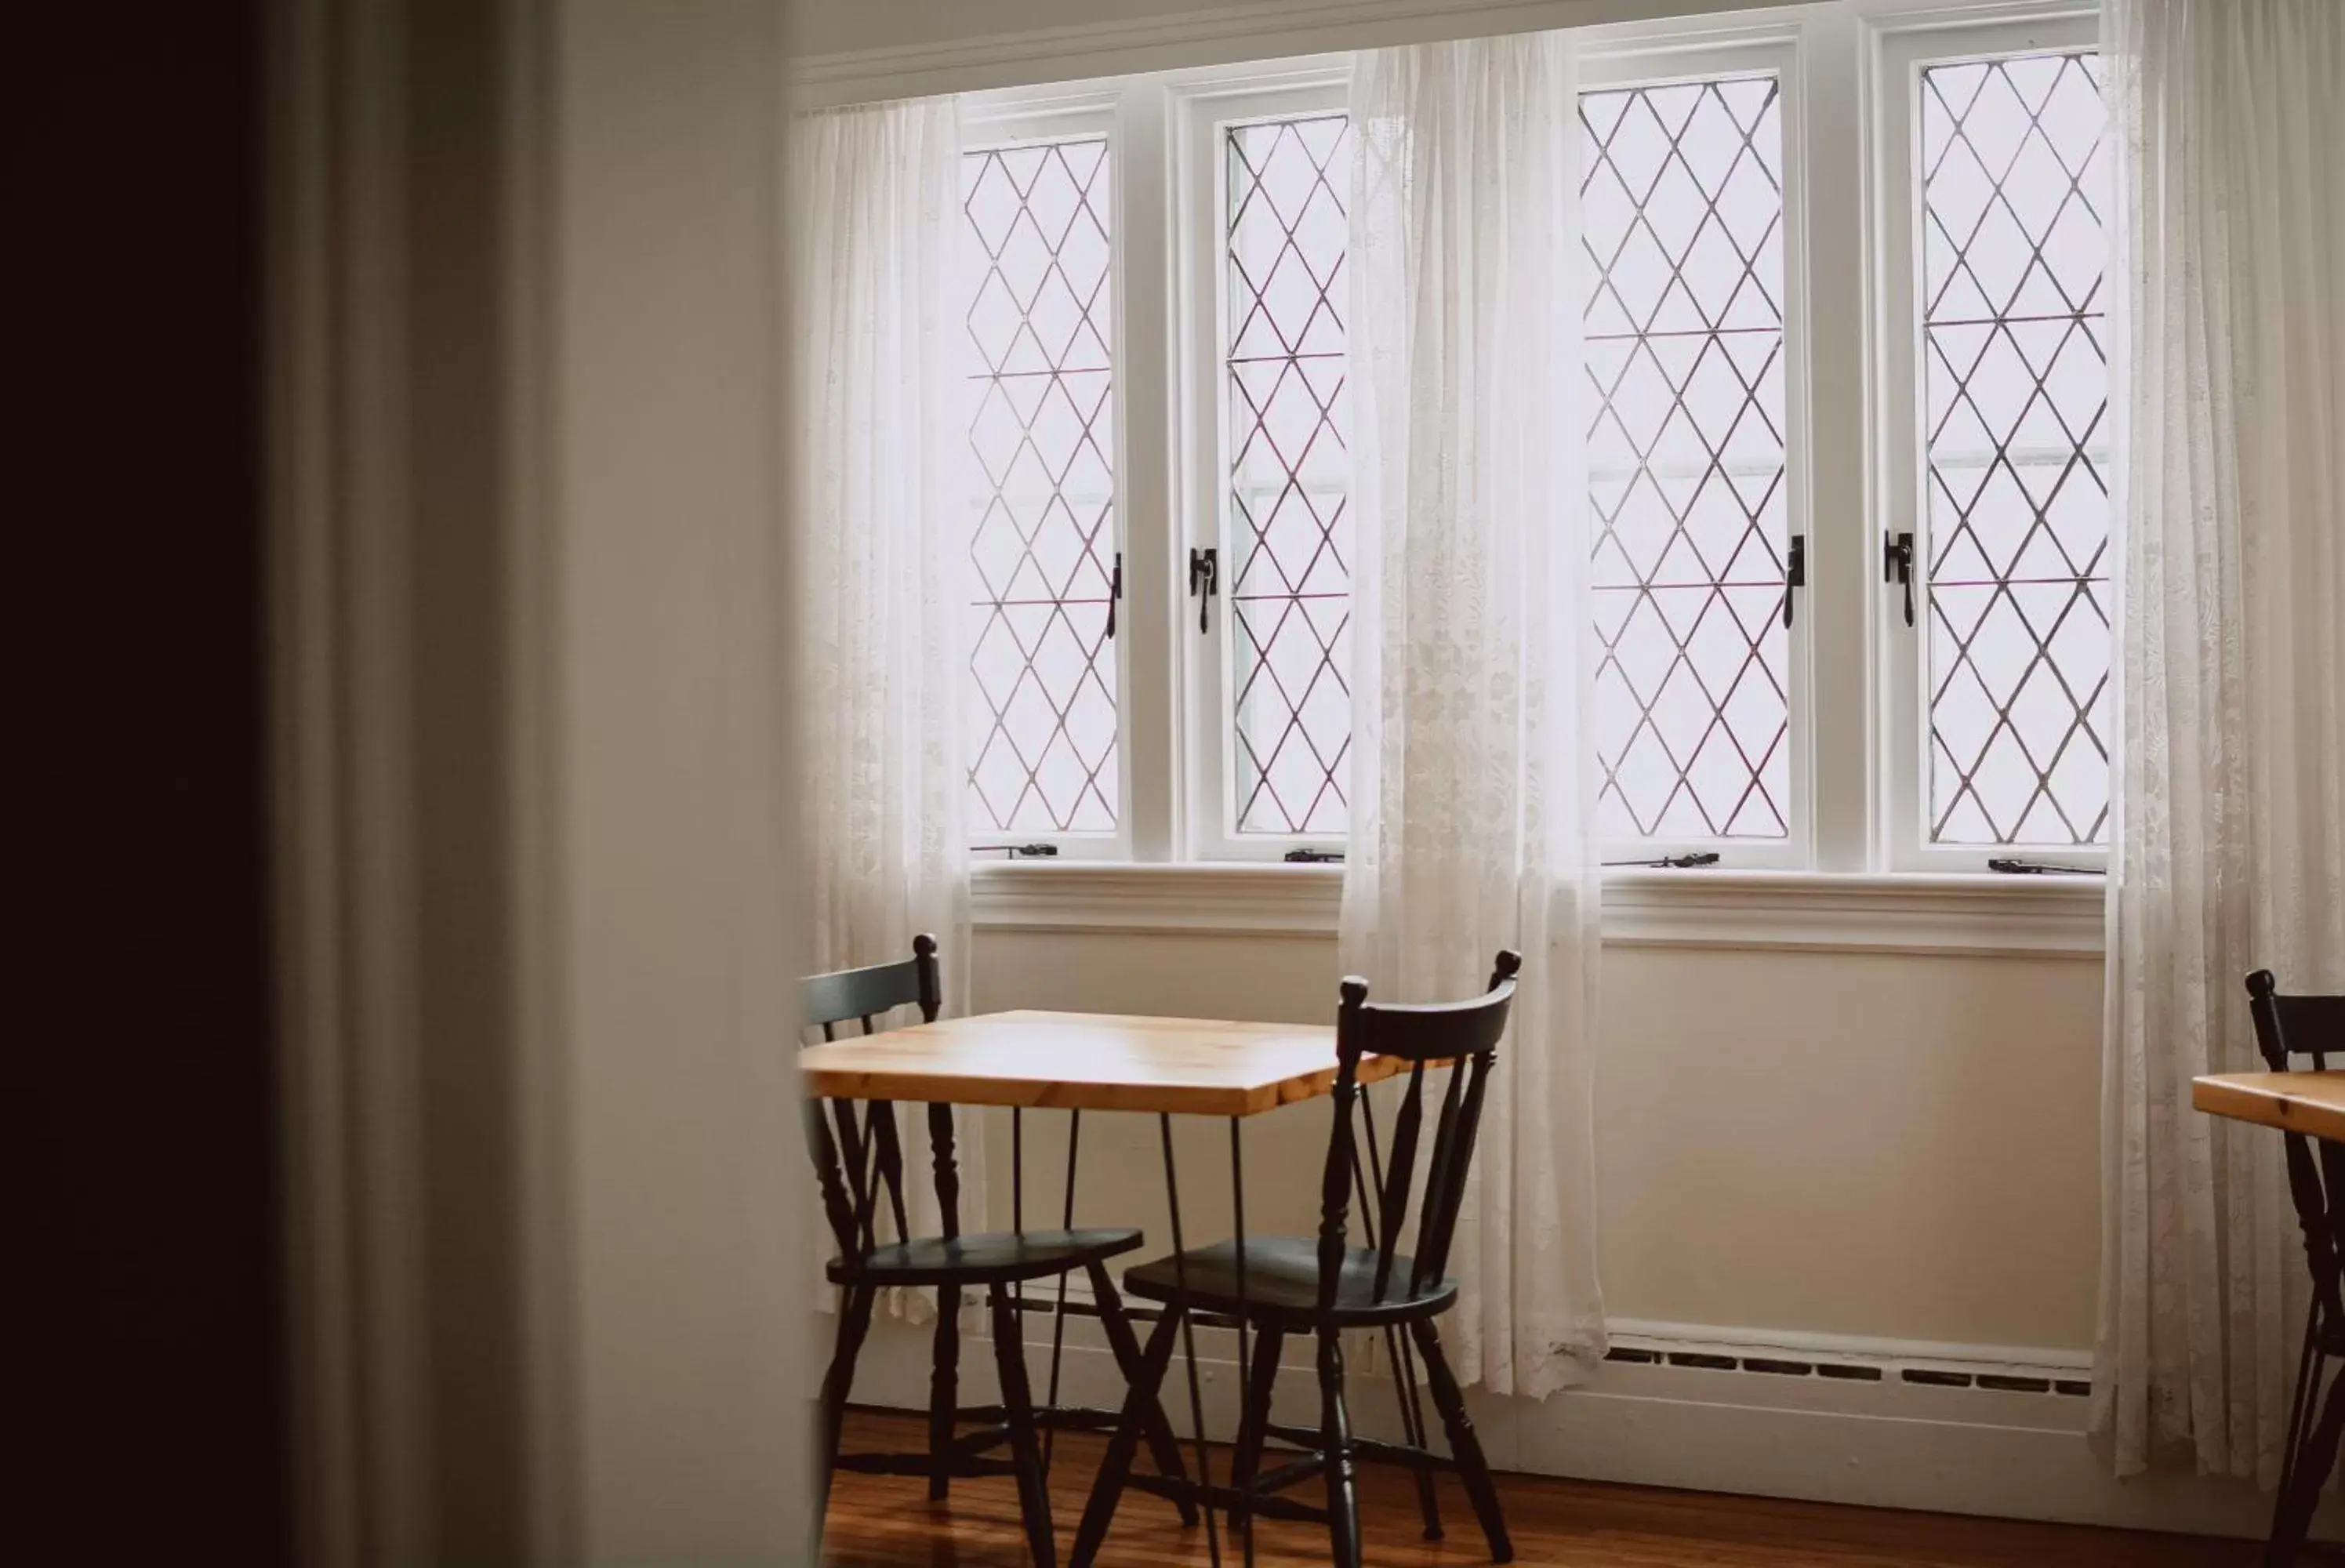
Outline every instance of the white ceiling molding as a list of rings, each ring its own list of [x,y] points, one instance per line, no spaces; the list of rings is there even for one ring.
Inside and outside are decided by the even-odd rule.
[[[1971,875],[1874,875],[1763,871],[1621,869],[1607,873],[1604,894],[1604,940],[1610,945],[2096,958],[2103,949],[2105,894],[2103,878]],[[988,863],[973,869],[971,913],[979,929],[1136,934],[1195,933],[1260,936],[1329,936],[1335,931],[1342,880],[1340,867],[1266,864],[1169,865]]]
[[[799,56],[791,64],[790,81],[797,107],[811,107],[1324,54],[1334,51],[1682,15],[1780,7],[1793,0],[1265,0],[1254,4],[1165,10],[1142,16],[936,39],[882,48]]]

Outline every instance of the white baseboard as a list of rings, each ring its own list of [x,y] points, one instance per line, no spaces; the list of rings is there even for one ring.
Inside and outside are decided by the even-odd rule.
[[[2087,1400],[2069,1394],[1910,1383],[1900,1374],[1907,1367],[2070,1381],[2084,1375],[2071,1354],[1624,1322],[1615,1326],[1616,1340],[1659,1354],[1654,1363],[1606,1362],[1586,1385],[1539,1401],[1468,1391],[1468,1403],[1489,1462],[1500,1470],[1616,1482],[1913,1510],[2249,1538],[2259,1538],[2269,1525],[2270,1497],[2242,1482],[2180,1474],[2115,1481],[2090,1451],[2082,1430]],[[861,1404],[920,1411],[927,1403],[930,1330],[898,1322],[875,1323],[858,1366],[854,1399]],[[1061,1370],[1061,1402],[1116,1408],[1123,1382],[1091,1320],[1070,1318]],[[1209,1436],[1226,1441],[1236,1424],[1238,1380],[1233,1335],[1199,1330],[1199,1392]],[[1355,1430],[1374,1437],[1398,1438],[1397,1398],[1378,1343],[1350,1358],[1349,1401]],[[1883,1366],[1878,1382],[1669,1365],[1671,1348],[1702,1355],[1794,1356]],[[1306,1344],[1289,1343],[1276,1388],[1274,1417],[1315,1425],[1318,1401]],[[999,1397],[990,1345],[973,1338],[961,1356],[962,1403],[977,1405]],[[1029,1373],[1038,1399],[1047,1389],[1051,1319],[1038,1314],[1027,1321]],[[1184,1437],[1193,1431],[1183,1364],[1177,1358],[1164,1396],[1172,1422]],[[2316,1534],[2335,1539],[2345,1517],[2333,1500],[2316,1524]]]

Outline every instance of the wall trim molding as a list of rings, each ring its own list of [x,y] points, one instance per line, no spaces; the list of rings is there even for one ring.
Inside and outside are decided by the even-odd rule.
[[[819,107],[905,96],[980,90],[1142,72],[1325,54],[1330,51],[1560,28],[1736,9],[1763,9],[1799,3],[1792,0],[1256,0],[1252,4],[1168,9],[1151,15],[875,49],[803,55],[793,60],[788,79],[798,107]]]
[[[1607,944],[1805,949],[1813,951],[1909,952],[1957,956],[2099,956],[2104,946],[2106,895],[2102,877],[2015,877],[1995,875],[1885,875],[1713,871],[1613,873],[1606,878],[1604,926]]]
[[[2097,958],[2103,948],[2105,891],[2101,877],[2045,878],[1974,875],[1868,875],[1765,871],[1623,869],[1607,873],[1603,927],[1607,945]],[[978,929],[1073,933],[1326,937],[1336,930],[1342,884],[1341,868],[1266,863],[1153,865],[985,863],[972,871],[972,918]]]
[[[971,915],[977,928],[1140,934],[1212,933],[1221,935],[1325,937],[1335,934],[1342,885],[1340,867],[1261,863],[1153,865],[1069,862],[1051,865],[1029,863],[983,864],[971,869]]]
[[[1467,1391],[1477,1430],[1496,1469],[1628,1484],[2254,1539],[2269,1525],[2269,1497],[2246,1482],[2176,1472],[2117,1482],[2093,1453],[2083,1431],[2087,1400],[2066,1394],[1786,1377],[1613,1361],[1600,1366],[1588,1383],[1540,1401]],[[1679,1350],[1727,1348],[1748,1355],[1789,1347],[1858,1359],[1894,1351],[1898,1361],[2065,1375],[2087,1357],[2067,1352],[1616,1320],[1615,1340]],[[860,1403],[910,1412],[926,1410],[929,1329],[893,1320],[876,1324],[860,1361],[854,1397]],[[1070,1319],[1061,1397],[1114,1409],[1122,1383],[1090,1319]],[[1395,1392],[1372,1340],[1353,1361],[1348,1400],[1355,1430],[1372,1437],[1397,1438]],[[1199,1361],[1208,1435],[1225,1440],[1234,1429],[1237,1369],[1227,1332],[1199,1330]],[[1307,1343],[1290,1341],[1274,1392],[1276,1419],[1312,1424],[1318,1397]],[[963,1347],[963,1399],[972,1403],[992,1397],[991,1356]],[[1047,1376],[1051,1320],[1037,1313],[1027,1319],[1028,1361],[1037,1389]],[[1185,1396],[1167,1401],[1170,1418],[1184,1438],[1192,1431]],[[2341,1511],[2334,1498],[2325,1504],[2316,1533],[2333,1537]],[[808,1331],[827,1340],[833,1321],[817,1313]]]

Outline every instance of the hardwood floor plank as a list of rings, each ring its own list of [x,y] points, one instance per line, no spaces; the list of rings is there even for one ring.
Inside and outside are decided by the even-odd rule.
[[[1588,1568],[2244,1568],[2261,1560],[2253,1543],[1509,1475],[1497,1478],[1518,1563]],[[1013,1484],[1006,1480],[956,1481],[948,1502],[929,1504],[922,1480],[839,1474],[829,1503],[827,1563],[834,1568],[1015,1568],[1027,1561]],[[1371,1568],[1454,1568],[1487,1560],[1462,1490],[1451,1475],[1439,1479],[1448,1541],[1421,1541],[1413,1478],[1395,1466],[1363,1465],[1360,1511]],[[1120,1510],[1099,1568],[1182,1568],[1208,1562],[1203,1529],[1182,1530],[1170,1504],[1133,1492]],[[1060,1434],[1051,1480],[1054,1515],[1062,1522],[1077,1519],[1104,1442],[1092,1434]],[[1257,1539],[1260,1568],[1298,1568],[1326,1562],[1326,1536],[1311,1526],[1264,1521]],[[847,1449],[918,1450],[926,1442],[925,1421],[917,1415],[856,1411],[848,1416]],[[1071,1543],[1071,1529],[1061,1529],[1061,1551]],[[1225,1542],[1224,1563],[1241,1560]]]

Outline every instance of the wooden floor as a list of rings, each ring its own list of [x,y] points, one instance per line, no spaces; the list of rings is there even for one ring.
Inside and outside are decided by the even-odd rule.
[[[2261,1553],[2255,1544],[1507,1475],[1499,1481],[1518,1563],[1599,1568],[2170,1568],[2256,1564]],[[949,1502],[929,1504],[924,1481],[839,1474],[828,1510],[827,1561],[837,1568],[909,1564],[976,1568],[1027,1563],[1011,1482],[1006,1478],[956,1482]],[[1413,1484],[1399,1470],[1365,1466],[1361,1496],[1367,1563],[1374,1568],[1482,1563],[1487,1555],[1461,1490],[1444,1477],[1441,1495],[1447,1542],[1422,1542]],[[1100,1568],[1172,1568],[1210,1562],[1203,1526],[1183,1532],[1168,1503],[1133,1492],[1120,1511]],[[1061,1557],[1070,1549],[1101,1440],[1080,1435],[1061,1437],[1051,1473],[1053,1515]],[[1326,1562],[1325,1533],[1307,1526],[1265,1521],[1256,1542],[1261,1568],[1293,1568]],[[924,1448],[924,1424],[911,1417],[858,1411],[848,1420],[848,1450]],[[1218,1475],[1229,1462],[1223,1449],[1214,1452]],[[1224,1543],[1224,1563],[1242,1561]]]

